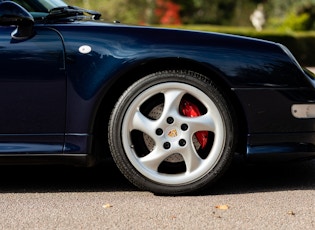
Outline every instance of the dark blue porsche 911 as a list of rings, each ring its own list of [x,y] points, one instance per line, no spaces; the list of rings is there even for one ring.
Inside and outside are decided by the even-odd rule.
[[[99,20],[101,15],[97,12],[67,5],[61,0],[5,0],[0,2],[0,164],[63,164],[83,166],[92,166],[111,156],[123,174],[137,187],[159,194],[181,194],[199,191],[217,180],[228,167],[236,153],[253,160],[287,160],[310,159],[315,157],[315,76],[301,67],[287,48],[277,43],[230,35],[125,25],[118,23],[105,23]]]

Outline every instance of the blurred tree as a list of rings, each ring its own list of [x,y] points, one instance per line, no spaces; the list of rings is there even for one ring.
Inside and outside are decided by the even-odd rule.
[[[125,23],[140,24],[170,23],[199,24],[212,24],[221,25],[244,26],[251,26],[250,16],[256,8],[258,4],[263,4],[267,18],[267,26],[283,25],[303,29],[308,29],[313,28],[315,19],[315,0],[236,0],[146,0],[79,0],[64,0],[69,4],[97,10],[101,12],[104,20],[110,21],[117,20]]]
[[[181,14],[184,23],[212,24],[226,24],[233,16],[233,12],[235,8],[237,1],[233,0],[210,0],[212,1],[204,0],[174,0],[174,2],[180,4],[182,7]]]
[[[309,30],[314,27],[315,17],[315,0],[298,0],[300,1],[292,0],[288,0],[284,1],[280,0],[268,0],[267,4],[269,15],[272,19],[268,22],[273,26],[283,27],[284,29],[299,30]]]
[[[229,25],[250,25],[249,17],[252,12],[256,7],[257,4],[266,1],[264,0],[206,0],[172,0],[176,3],[181,4],[181,10],[180,14],[182,18],[183,23],[192,24],[206,24]]]
[[[102,18],[107,21],[119,21],[128,23],[137,24],[149,21],[155,22],[153,18],[152,9],[154,9],[154,0],[108,0],[104,1],[88,0],[63,0],[70,5],[74,5],[95,10],[96,10],[102,13]]]
[[[276,17],[284,17],[289,13],[293,11],[299,12],[298,11],[301,9],[305,7],[308,8],[306,7],[314,6],[315,4],[315,0],[284,0],[286,1],[280,0],[267,0],[266,3],[267,6],[269,11],[270,11],[270,14]]]
[[[182,24],[182,21],[179,13],[181,8],[180,5],[169,0],[156,0],[155,16],[156,15],[160,24],[175,24],[177,25]]]

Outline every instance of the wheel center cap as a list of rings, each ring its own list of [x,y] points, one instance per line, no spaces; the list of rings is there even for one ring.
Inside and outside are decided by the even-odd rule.
[[[178,136],[178,133],[176,129],[171,129],[170,131],[169,129],[167,136],[171,138],[174,138]]]
[[[168,140],[172,142],[176,141],[180,138],[181,134],[180,128],[179,130],[177,127],[172,126],[165,130],[165,136]]]

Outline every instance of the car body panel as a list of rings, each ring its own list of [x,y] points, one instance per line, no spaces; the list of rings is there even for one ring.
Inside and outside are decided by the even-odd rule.
[[[71,56],[72,52],[77,52],[77,47],[71,47],[79,44],[92,43],[95,47],[94,52],[98,52],[96,57],[110,59],[110,65],[102,68],[110,68],[114,71],[117,67],[116,65],[121,63],[129,65],[146,60],[164,58],[176,58],[192,60],[222,73],[232,88],[261,88],[280,87],[282,88],[308,86],[305,81],[304,74],[294,61],[290,59],[278,44],[270,42],[237,36],[212,33],[164,29],[156,28],[131,26],[90,22],[83,22],[81,23],[55,26],[63,35],[65,39],[65,46],[69,49],[67,54]],[[77,32],[80,33],[80,38],[75,37]],[[72,42],[71,38],[76,40],[76,42]]]
[[[88,25],[82,32],[81,43],[76,44],[65,40],[66,49],[71,49],[67,53],[70,57],[71,61],[67,66],[71,76],[78,76],[71,70],[80,72],[80,77],[70,81],[73,86],[73,91],[74,102],[89,98],[97,92],[102,92],[99,88],[85,88],[92,86],[86,82],[82,85],[76,84],[84,79],[90,82],[101,82],[94,86],[106,85],[110,76],[117,76],[114,81],[123,81],[123,77],[129,77],[122,74],[121,69],[127,70],[156,58],[161,59],[173,58],[191,60],[205,66],[210,70],[215,70],[234,91],[243,107],[247,122],[248,134],[248,149],[259,144],[254,137],[271,133],[271,138],[275,143],[275,137],[298,132],[315,132],[313,119],[297,119],[292,116],[291,109],[292,104],[310,102],[315,95],[312,87],[311,80],[305,77],[305,73],[279,48],[277,44],[238,37],[215,34],[201,34],[194,32],[186,34],[184,41],[179,42],[175,39],[177,34],[183,31],[173,31],[150,28],[147,37],[145,31],[149,28],[108,25],[104,27]],[[76,56],[77,62],[73,61],[76,52],[78,53],[79,46],[86,44],[91,46],[92,50],[96,50],[100,53],[91,55],[83,60]],[[69,32],[67,26],[57,28],[65,37],[69,38],[73,32]],[[107,36],[98,36],[94,39],[88,31],[92,27],[93,32],[98,29]],[[204,36],[204,42],[197,45],[189,45],[195,38]],[[230,59],[218,57],[216,53],[224,53]],[[247,44],[251,42],[253,47],[262,47],[256,51]],[[231,44],[226,41],[232,39],[236,44],[231,48]],[[151,35],[158,39],[149,43]],[[266,49],[273,58],[263,53]],[[236,60],[235,65],[230,63],[229,59]],[[260,62],[260,69],[253,68]],[[75,47],[68,46],[67,43],[75,44]],[[81,124],[88,119],[82,117]],[[300,137],[300,142],[305,143],[304,139]],[[74,111],[72,107],[67,111]],[[75,25],[81,28],[83,25]],[[229,44],[226,48],[223,44]],[[97,63],[93,56],[97,57]],[[87,95],[88,91],[92,95]],[[85,104],[89,101],[81,102]]]
[[[65,128],[66,108],[66,79],[64,63],[64,48],[60,37],[56,31],[46,28],[37,29],[36,34],[33,38],[25,41],[18,42],[14,42],[11,37],[11,33],[14,28],[0,27],[0,50],[1,54],[0,59],[1,66],[0,87],[0,111],[1,115],[0,124],[0,153],[14,152],[21,153],[38,152],[61,153],[63,150]]]
[[[79,20],[63,20],[55,22],[36,22],[33,28],[35,35],[24,40],[15,41],[10,37],[15,27],[0,27],[1,78],[0,95],[0,113],[5,114],[0,121],[0,153],[7,157],[7,153],[20,153],[51,155],[55,153],[63,154],[67,159],[72,153],[75,159],[82,157],[83,161],[74,161],[89,164],[84,159],[96,157],[94,142],[97,137],[95,124],[101,107],[108,104],[105,112],[110,113],[115,90],[125,90],[125,82],[137,80],[140,76],[135,76],[138,71],[159,62],[159,68],[164,65],[168,67],[169,62],[190,68],[199,69],[204,74],[218,82],[240,107],[238,109],[244,123],[239,124],[244,129],[245,141],[240,148],[245,155],[255,158],[268,158],[275,155],[291,158],[315,157],[313,136],[315,131],[314,119],[298,119],[293,116],[291,109],[293,104],[314,103],[315,94],[313,81],[284,47],[275,43],[256,39],[224,34],[158,28]]]

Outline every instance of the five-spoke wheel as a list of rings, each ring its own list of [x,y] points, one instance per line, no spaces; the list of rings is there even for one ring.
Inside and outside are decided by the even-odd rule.
[[[133,183],[140,188],[163,194],[178,194],[192,192],[204,187],[217,178],[227,167],[233,154],[234,132],[231,114],[227,102],[218,90],[208,79],[201,75],[186,71],[163,71],[146,76],[129,87],[121,97],[114,108],[109,125],[109,141],[112,154],[117,165],[124,175]]]

